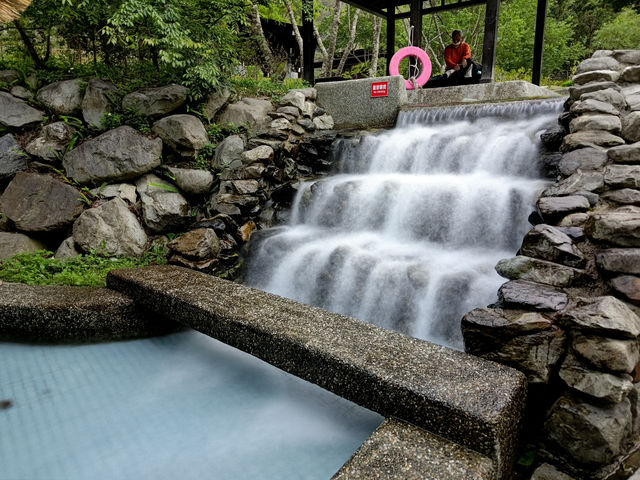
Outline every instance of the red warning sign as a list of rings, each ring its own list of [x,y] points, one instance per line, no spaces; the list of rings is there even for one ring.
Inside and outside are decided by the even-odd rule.
[[[387,97],[388,95],[388,82],[373,82],[371,85],[371,97]]]

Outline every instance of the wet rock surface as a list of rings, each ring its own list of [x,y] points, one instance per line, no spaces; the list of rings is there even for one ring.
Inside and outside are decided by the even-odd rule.
[[[9,134],[0,137],[0,182],[12,179],[18,172],[26,169],[28,165],[27,157],[25,153],[21,151],[19,146],[13,135]]]

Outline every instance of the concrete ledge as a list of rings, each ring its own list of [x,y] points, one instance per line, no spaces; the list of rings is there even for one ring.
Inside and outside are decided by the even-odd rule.
[[[132,300],[124,295],[105,288],[58,286],[31,286],[22,284],[4,283],[0,285],[0,339],[4,340],[43,343],[80,343],[137,338],[163,334],[177,330],[181,325],[156,317],[146,317],[140,314]]]
[[[108,286],[132,297],[141,307],[184,324],[262,359],[280,368],[388,417],[400,418],[494,459],[497,479],[509,478],[526,389],[525,376],[516,370],[349,318],[183,268],[168,266],[155,266],[139,269],[110,271],[107,280]]]
[[[403,77],[399,76],[382,77],[322,83],[318,83],[315,87],[318,93],[317,104],[329,113],[334,119],[335,128],[359,128],[390,127],[394,125],[399,108],[407,104],[407,93]],[[388,82],[388,96],[371,98],[371,85],[375,82]]]
[[[418,427],[396,419],[386,419],[378,429],[369,437],[352,457],[331,480],[492,480],[495,474],[492,461],[488,458]]]
[[[549,90],[525,81],[509,81],[504,82],[457,86],[414,90],[407,92],[409,105],[438,106],[487,102],[496,102],[540,98],[561,98],[561,96]]]

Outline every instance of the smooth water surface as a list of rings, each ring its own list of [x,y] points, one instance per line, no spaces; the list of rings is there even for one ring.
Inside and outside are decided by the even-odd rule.
[[[513,256],[529,226],[527,220],[539,191],[545,186],[538,162],[539,134],[556,119],[562,105],[559,101],[401,111],[396,129],[354,140],[343,140],[337,145],[338,167],[334,175],[302,185],[293,204],[290,224],[261,232],[253,236],[246,283],[254,287],[455,348],[463,348],[459,320],[468,310],[494,302],[502,280],[493,268],[500,259]]]
[[[5,401],[0,413],[0,480],[214,479],[218,480],[329,479],[383,420],[380,416],[271,366],[257,359],[196,332],[184,332],[168,336],[143,340],[82,346],[40,346],[0,343],[0,402]]]

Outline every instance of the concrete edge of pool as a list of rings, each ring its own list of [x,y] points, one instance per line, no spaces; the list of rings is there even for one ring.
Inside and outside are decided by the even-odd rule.
[[[526,391],[526,378],[518,371],[465,354],[323,310],[227,281],[179,267],[155,266],[141,269],[111,271],[107,280],[108,287],[132,297],[139,307],[174,320],[255,356],[287,372],[309,381],[386,417],[393,417],[426,430],[442,438],[438,445],[433,439],[422,441],[433,446],[427,449],[437,458],[444,452],[443,460],[454,455],[454,447],[442,448],[447,443],[472,450],[492,460],[494,473],[471,472],[461,477],[458,472],[449,477],[423,470],[443,462],[415,462],[415,478],[450,478],[507,479],[513,462]],[[361,449],[348,463],[364,465],[367,453]],[[388,469],[403,469],[414,464],[405,462],[400,465],[390,464]],[[382,426],[374,435],[384,438],[387,427]],[[353,473],[347,478],[371,478],[371,471],[359,477]],[[399,437],[407,439],[412,437],[408,429]],[[400,461],[400,455],[390,455],[389,460]]]

